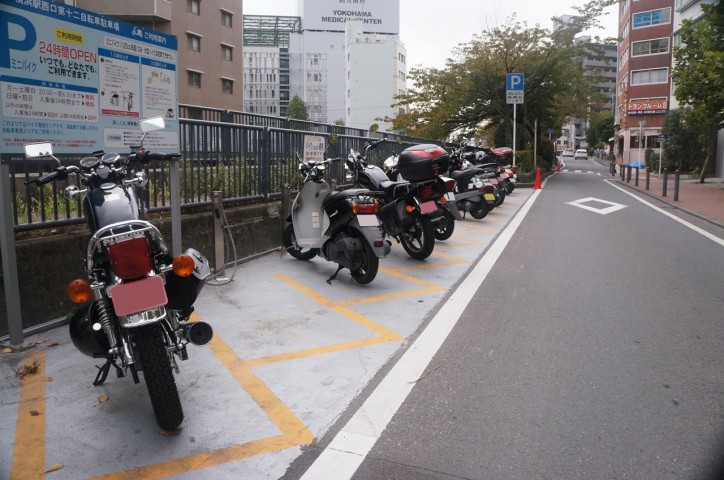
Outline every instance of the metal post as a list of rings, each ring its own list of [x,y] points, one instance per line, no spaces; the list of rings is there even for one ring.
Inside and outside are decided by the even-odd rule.
[[[261,193],[264,197],[266,201],[271,193],[270,177],[271,165],[271,128],[266,126],[262,132],[262,136],[260,144],[261,156],[260,160],[261,162],[261,183],[260,187]]]
[[[665,197],[667,196],[667,190],[668,174],[668,170],[664,168],[663,173],[663,177],[662,192],[662,196]]]
[[[178,159],[173,158],[170,164],[169,170],[170,190],[170,202],[172,225],[172,252],[174,256],[181,254],[182,248],[181,208],[180,187],[180,169]]]
[[[11,177],[9,166],[0,159],[0,203],[0,247],[2,260],[6,310],[9,334],[10,345],[19,345],[23,343],[22,320],[16,256],[15,237],[12,213],[12,205],[10,181]]]
[[[513,144],[512,148],[513,152],[513,166],[517,165],[516,164],[516,139],[517,117],[517,104],[514,103],[513,118]]]
[[[646,167],[646,185],[645,189],[648,191],[650,187],[650,168],[648,167]]]
[[[679,192],[680,174],[680,170],[677,169],[675,172],[674,194],[674,201],[678,201],[679,197]]]
[[[213,214],[214,228],[214,248],[215,256],[214,271],[215,275],[221,274],[225,269],[226,264],[225,260],[223,222],[224,218],[223,209],[223,192],[219,191],[213,191]]]
[[[627,165],[626,182],[629,183],[630,183],[631,179],[631,174],[632,168],[630,164]]]
[[[640,167],[637,166],[635,169],[635,186],[639,186],[639,175]]]

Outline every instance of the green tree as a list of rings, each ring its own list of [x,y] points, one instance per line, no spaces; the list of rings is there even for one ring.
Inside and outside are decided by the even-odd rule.
[[[305,120],[309,120],[308,110],[305,102],[297,95],[293,95],[295,96],[291,99],[287,108],[287,117],[290,119]]]
[[[553,32],[537,26],[531,28],[524,22],[516,22],[514,16],[507,25],[486,30],[479,35],[474,35],[471,41],[458,47],[447,61],[444,69],[430,68],[409,70],[413,87],[397,99],[399,105],[407,105],[409,113],[398,115],[393,124],[393,129],[411,135],[429,138],[445,138],[452,132],[460,132],[469,137],[481,128],[492,130],[497,143],[512,145],[512,128],[513,106],[506,103],[505,83],[506,73],[523,73],[525,77],[525,104],[517,107],[519,147],[527,148],[526,139],[533,139],[533,124],[537,118],[542,132],[549,128],[559,129],[569,115],[584,116],[587,109],[602,103],[602,98],[594,86],[600,80],[594,75],[585,76],[577,59],[584,55],[600,57],[603,53],[593,48],[590,42],[574,41],[575,35],[596,25],[603,9],[614,0],[593,0],[579,10],[579,14],[569,24],[558,23]]]
[[[680,31],[681,46],[673,49],[675,63],[672,73],[672,81],[676,84],[675,95],[680,104],[690,107],[685,116],[687,122],[701,127],[703,131],[703,142],[706,146],[706,154],[699,181],[703,184],[708,164],[712,163],[716,152],[718,131],[724,127],[724,4],[719,1],[716,5],[708,4],[701,4],[703,15],[695,21],[683,19]]]
[[[609,138],[613,137],[615,132],[614,127],[614,114],[610,111],[603,111],[592,118],[586,130],[586,142],[594,148],[602,148],[607,143]]]
[[[678,169],[688,172],[701,165],[700,159],[706,154],[700,140],[702,128],[687,120],[691,115],[691,108],[687,107],[668,111],[664,118],[662,133],[666,136],[663,168],[668,168],[669,170]]]

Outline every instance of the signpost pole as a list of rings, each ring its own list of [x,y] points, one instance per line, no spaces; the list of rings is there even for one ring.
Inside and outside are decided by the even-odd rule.
[[[512,104],[514,105],[513,114],[513,143],[512,147],[513,153],[513,166],[517,165],[516,164],[516,136],[517,118],[516,114],[517,110],[517,104]]]

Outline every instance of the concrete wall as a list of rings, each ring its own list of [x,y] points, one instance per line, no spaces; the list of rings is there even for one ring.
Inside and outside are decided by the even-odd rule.
[[[68,282],[76,278],[85,278],[84,260],[89,233],[82,231],[77,233],[52,234],[43,237],[18,240],[16,246],[23,329],[42,324],[66,316],[73,306],[64,293]],[[283,222],[280,212],[281,205],[278,201],[264,204],[257,204],[225,210],[227,219],[239,259],[252,256],[281,246]],[[211,211],[185,215],[182,219],[182,249],[192,247],[202,252],[214,268],[214,232],[213,215]],[[8,322],[2,280],[0,278],[0,337],[8,335]],[[171,243],[171,221],[167,214],[167,218],[149,219],[160,229],[170,249]],[[232,253],[229,261],[234,261]]]

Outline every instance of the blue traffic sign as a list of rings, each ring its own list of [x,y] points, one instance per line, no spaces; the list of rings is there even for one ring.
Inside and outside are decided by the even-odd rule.
[[[524,91],[524,74],[520,73],[507,73],[506,76],[506,90],[511,91]]]

